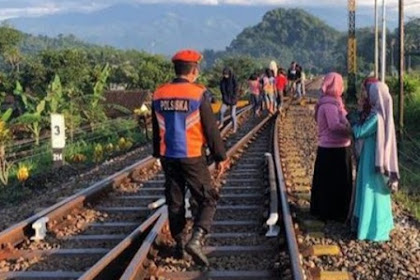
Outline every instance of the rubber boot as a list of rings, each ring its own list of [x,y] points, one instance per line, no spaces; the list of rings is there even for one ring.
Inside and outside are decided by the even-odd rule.
[[[193,257],[193,259],[197,264],[205,266],[209,266],[209,262],[206,256],[203,251],[203,246],[204,240],[206,233],[202,228],[199,227],[194,229],[194,231],[193,235],[191,239],[187,244],[185,248],[188,253]]]
[[[175,239],[176,243],[174,255],[174,258],[179,259],[186,259],[187,256],[185,250],[185,243],[186,243],[182,235],[180,236],[176,236]]]

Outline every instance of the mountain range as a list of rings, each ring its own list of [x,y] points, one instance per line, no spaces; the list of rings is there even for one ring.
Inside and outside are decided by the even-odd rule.
[[[207,49],[222,50],[245,28],[257,24],[266,12],[274,8],[273,6],[207,5],[177,4],[117,4],[101,10],[87,13],[80,12],[64,13],[28,18],[18,18],[7,20],[11,25],[26,33],[52,36],[72,34],[86,42],[103,45],[110,45],[118,48],[143,50],[148,52],[169,55],[179,48],[192,47],[201,50]],[[316,8],[303,8],[307,11],[323,20],[329,25],[341,31],[345,30],[347,26],[347,17],[346,4],[342,7]],[[362,10],[358,16],[358,25],[370,25],[372,18],[369,11]]]

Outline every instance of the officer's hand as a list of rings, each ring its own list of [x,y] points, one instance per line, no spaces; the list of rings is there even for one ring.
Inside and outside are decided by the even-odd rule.
[[[217,175],[217,179],[220,178],[221,175],[228,169],[230,164],[230,160],[228,159],[226,160],[221,162],[217,162],[216,165]]]

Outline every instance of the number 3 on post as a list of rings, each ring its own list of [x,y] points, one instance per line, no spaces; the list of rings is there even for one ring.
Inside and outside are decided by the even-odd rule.
[[[64,163],[63,151],[65,147],[65,127],[64,116],[60,114],[51,114],[51,139],[52,143],[53,155],[54,167],[58,167],[63,165]]]

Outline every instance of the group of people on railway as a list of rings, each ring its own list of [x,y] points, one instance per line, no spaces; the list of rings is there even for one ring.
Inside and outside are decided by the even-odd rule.
[[[281,111],[283,102],[283,97],[289,93],[296,98],[301,98],[306,94],[305,89],[305,75],[301,66],[294,62],[292,62],[290,67],[286,73],[285,69],[278,67],[275,61],[272,61],[268,67],[259,73],[255,72],[251,74],[248,80],[248,91],[255,116],[260,116],[262,112],[266,110],[272,115],[277,111]],[[236,113],[239,88],[237,79],[231,68],[225,67],[222,72],[222,78],[220,82],[220,90],[222,97],[222,104],[219,116],[219,122],[223,123],[224,117],[227,109],[230,108],[230,112],[233,123],[233,132],[235,133],[237,129]]]
[[[329,73],[324,79],[321,89],[321,96],[316,106],[315,115],[318,127],[318,149],[313,178],[311,201],[311,214],[325,220],[333,220],[341,222],[351,222],[352,227],[357,233],[357,238],[361,240],[386,241],[390,239],[390,233],[394,226],[392,213],[391,194],[398,186],[399,177],[397,145],[393,116],[393,102],[387,85],[373,77],[368,78],[364,81],[361,96],[359,101],[360,109],[349,114],[342,99],[344,88],[342,75],[335,73]],[[352,154],[356,154],[357,172],[355,189],[353,183],[353,165]]]
[[[256,72],[251,75],[248,80],[248,90],[250,94],[253,107],[254,115],[259,116],[263,110],[267,110],[269,113],[274,114],[276,110],[281,111],[283,103],[283,98],[289,93],[296,98],[302,98],[305,94],[305,88],[304,84],[305,80],[305,75],[301,66],[293,62],[287,72],[282,68],[278,68],[276,63],[272,61],[269,68],[265,69],[260,75]]]

